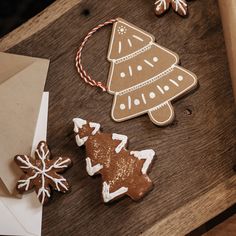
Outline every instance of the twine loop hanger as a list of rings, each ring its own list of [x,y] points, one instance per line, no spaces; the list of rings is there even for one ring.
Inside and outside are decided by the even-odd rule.
[[[116,20],[118,19],[111,19],[99,25],[98,25],[91,30],[86,36],[80,46],[78,51],[77,52],[75,62],[76,60],[76,67],[78,72],[80,76],[85,82],[85,83],[89,84],[94,87],[98,87],[102,89],[103,93],[107,91],[107,88],[102,82],[93,80],[88,74],[83,67],[82,62],[82,51],[88,41],[95,32],[107,25],[113,24],[118,21]]]

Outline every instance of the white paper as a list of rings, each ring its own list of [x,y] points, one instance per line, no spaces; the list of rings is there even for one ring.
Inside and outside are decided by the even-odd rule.
[[[35,192],[31,192],[33,193],[26,194],[20,199],[15,198],[11,197],[0,197],[0,235],[5,235],[30,236],[28,235],[41,236],[42,216],[42,206],[36,196]],[[46,92],[44,92],[42,99],[36,128],[33,142],[32,147],[32,155],[37,145],[41,141],[46,141],[47,125],[48,110],[48,106],[49,94]]]

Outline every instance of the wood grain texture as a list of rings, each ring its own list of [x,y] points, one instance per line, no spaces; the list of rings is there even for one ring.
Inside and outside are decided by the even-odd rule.
[[[31,36],[37,32],[41,30],[52,22],[54,21],[77,4],[78,4],[82,1],[80,0],[58,0],[52,4],[43,11],[41,12],[37,15],[29,20],[24,24],[11,32],[4,37],[0,39],[0,51],[5,51],[18,43]]]
[[[236,116],[219,13],[215,0],[202,0],[189,2],[190,15],[186,20],[171,12],[160,18],[154,17],[152,1],[102,0],[96,3],[92,0],[83,1],[41,30],[12,47],[9,52],[47,58],[51,60],[46,90],[50,92],[50,99],[48,133],[48,141],[53,152],[72,157],[75,166],[65,174],[73,186],[72,191],[65,195],[55,193],[52,202],[44,208],[43,227],[43,235],[83,235],[182,235],[192,230],[235,203],[236,195],[236,179],[232,168],[235,163],[236,149]],[[183,66],[198,75],[200,86],[195,92],[174,103],[176,118],[173,124],[165,128],[159,128],[152,124],[146,115],[121,123],[116,123],[111,120],[110,115],[112,96],[90,87],[81,80],[77,74],[74,64],[75,53],[84,36],[92,28],[103,21],[120,16],[155,35],[158,43],[178,53]],[[143,201],[136,203],[127,198],[115,203],[104,205],[101,200],[101,177],[92,178],[87,175],[85,168],[85,153],[83,148],[77,148],[74,140],[72,119],[77,116],[101,123],[105,131],[126,134],[130,142],[129,149],[139,150],[153,147],[157,154],[150,176],[155,184],[155,188]],[[108,27],[95,35],[84,52],[84,65],[96,80],[105,82],[108,74],[109,63],[105,60],[111,29]],[[0,49],[8,48],[7,37],[0,44]],[[84,9],[89,9],[91,14],[84,14]],[[24,33],[24,29],[16,34]],[[14,45],[13,39],[10,45]],[[32,24],[32,29],[36,30]]]

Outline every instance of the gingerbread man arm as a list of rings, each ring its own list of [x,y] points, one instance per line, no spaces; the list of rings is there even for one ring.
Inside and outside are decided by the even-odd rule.
[[[123,135],[114,133],[112,134],[112,138],[113,140],[117,140],[121,141],[119,145],[116,147],[115,152],[118,153],[124,148],[125,148],[125,147],[127,144],[128,137],[125,135]]]
[[[150,149],[148,150],[136,151],[132,151],[129,153],[140,160],[145,160],[141,171],[142,171],[142,174],[147,174],[147,172],[151,163],[152,163],[153,157],[154,159],[155,154],[154,150]]]
[[[91,176],[92,176],[99,172],[103,167],[103,165],[99,164],[97,164],[93,166],[92,165],[91,159],[88,157],[86,159],[86,167],[87,173]]]
[[[117,190],[113,192],[110,192],[110,185],[105,182],[103,182],[103,188],[102,193],[104,201],[104,202],[108,202],[113,199],[121,195],[122,195],[128,191],[128,188],[126,187],[122,187]]]

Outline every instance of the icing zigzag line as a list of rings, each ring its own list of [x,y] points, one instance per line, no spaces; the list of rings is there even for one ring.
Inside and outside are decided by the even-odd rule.
[[[148,50],[150,50],[153,43],[151,43],[146,46],[126,56],[118,59],[115,59],[114,62],[115,64],[119,64],[120,63],[128,60],[134,57],[135,57],[140,54]]]
[[[171,72],[172,72],[175,66],[176,65],[172,65],[172,66],[159,74],[157,76],[153,77],[150,79],[139,84],[127,89],[117,93],[117,95],[119,95],[120,96],[133,91],[150,84],[159,79],[165,76]]]

